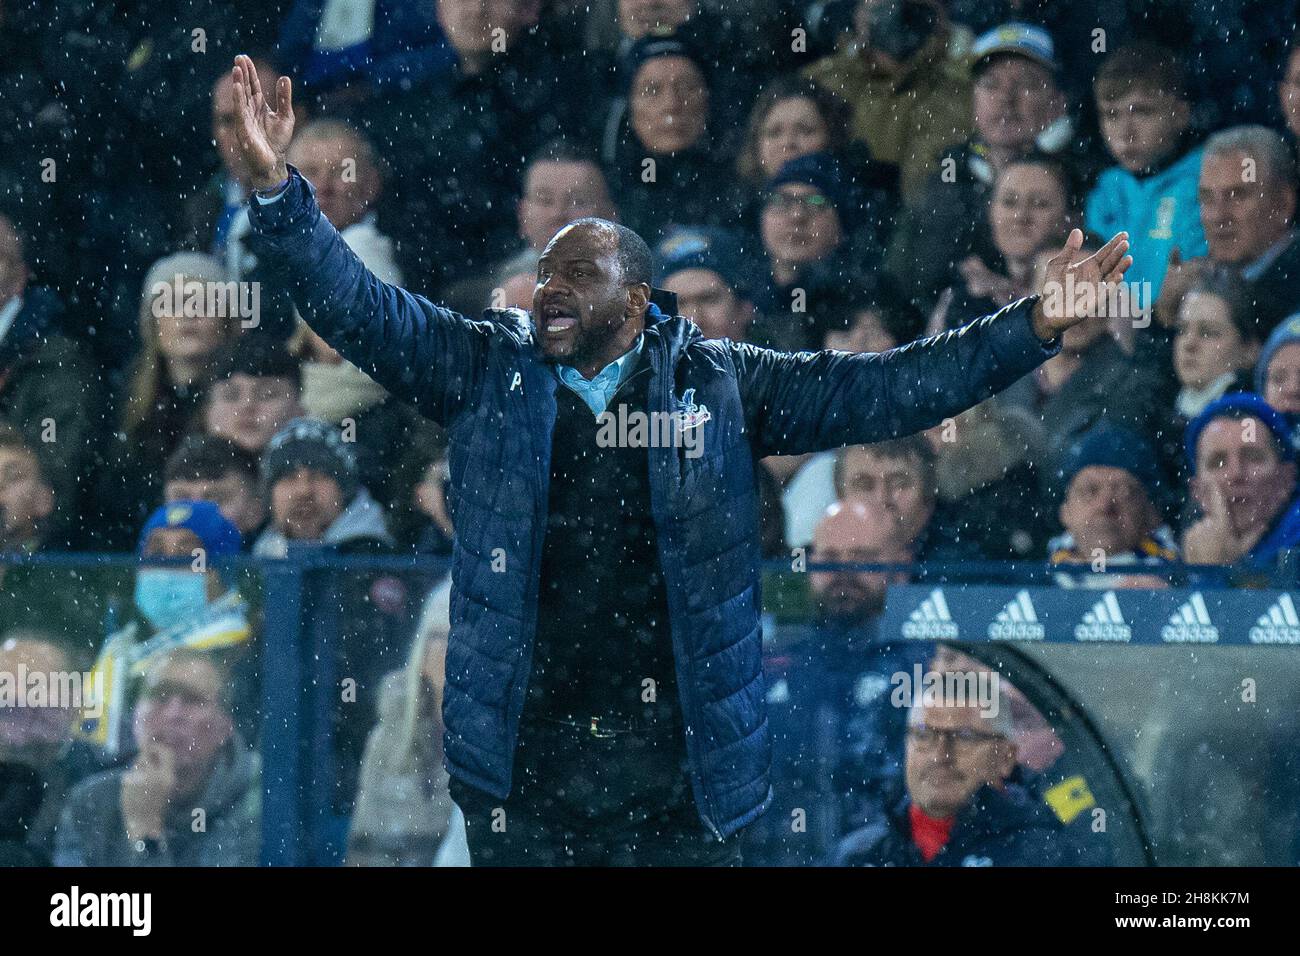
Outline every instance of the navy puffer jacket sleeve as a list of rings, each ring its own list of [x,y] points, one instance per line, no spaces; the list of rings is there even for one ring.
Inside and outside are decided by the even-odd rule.
[[[799,454],[855,444],[879,442],[930,428],[1003,390],[1059,350],[1059,340],[1046,346],[1033,333],[1030,316],[1037,297],[1030,297],[957,329],[879,353],[852,353],[833,351],[783,353],[741,343],[731,346],[749,433],[757,455]]]
[[[445,427],[463,410],[473,406],[482,383],[483,358],[495,328],[491,323],[471,320],[406,290],[384,282],[369,271],[322,214],[314,199],[314,188],[291,166],[290,184],[275,203],[250,203],[251,223],[267,245],[270,271],[289,291],[308,325],[347,359],[398,398]]]

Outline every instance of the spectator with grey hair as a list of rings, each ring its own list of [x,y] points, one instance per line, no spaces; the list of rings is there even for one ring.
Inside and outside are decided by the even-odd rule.
[[[835,866],[1063,866],[1072,862],[1063,847],[1062,828],[1043,803],[1011,780],[1017,756],[1011,708],[995,694],[987,710],[972,700],[947,699],[932,705],[923,703],[914,687],[905,748],[905,789],[882,808],[868,817],[865,826],[846,837],[834,853]],[[947,671],[943,676],[967,679],[982,673]]]
[[[133,714],[133,734],[138,749],[130,765],[92,776],[73,789],[65,804],[55,836],[55,866],[126,867],[193,866],[253,866],[258,862],[260,789],[258,760],[237,732],[232,712],[233,686],[227,666],[206,651],[174,650],[151,662],[143,675]],[[195,826],[200,812],[203,826]]]
[[[1216,133],[1205,142],[1198,191],[1201,221],[1208,247],[1208,256],[1183,261],[1181,250],[1175,245],[1155,309],[1156,318],[1165,326],[1173,325],[1181,299],[1191,285],[1215,265],[1236,272],[1245,283],[1253,315],[1261,340],[1300,304],[1300,251],[1295,224],[1297,197],[1296,162],[1282,135],[1264,126],[1238,126]]]

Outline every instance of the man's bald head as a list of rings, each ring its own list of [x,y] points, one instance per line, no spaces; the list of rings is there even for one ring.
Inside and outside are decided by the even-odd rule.
[[[841,501],[832,505],[813,531],[813,560],[818,563],[859,563],[904,564],[912,561],[912,555],[904,540],[898,523],[889,512],[854,501]],[[906,573],[863,572],[852,570],[813,572],[810,583],[827,616],[863,621],[873,618],[883,609],[886,586],[906,579]]]

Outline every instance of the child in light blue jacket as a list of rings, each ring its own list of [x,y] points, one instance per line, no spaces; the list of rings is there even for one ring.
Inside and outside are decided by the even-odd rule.
[[[1191,146],[1191,106],[1187,91],[1184,66],[1170,49],[1142,40],[1116,49],[1099,68],[1094,84],[1102,133],[1108,151],[1119,163],[1102,174],[1086,200],[1085,223],[1088,229],[1104,236],[1120,230],[1128,230],[1133,263],[1125,281],[1149,283],[1150,305],[1158,294],[1172,250],[1177,247],[1183,260],[1205,255],[1207,247],[1200,219],[1197,195],[1201,158],[1201,148]]]

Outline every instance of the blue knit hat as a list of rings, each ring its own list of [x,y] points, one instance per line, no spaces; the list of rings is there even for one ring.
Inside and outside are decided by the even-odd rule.
[[[1295,461],[1296,451],[1291,437],[1292,431],[1285,416],[1271,406],[1260,396],[1247,392],[1235,392],[1226,395],[1214,401],[1188,424],[1185,435],[1185,450],[1191,473],[1195,474],[1197,468],[1196,453],[1201,433],[1213,420],[1224,417],[1233,418],[1253,417],[1263,422],[1275,438],[1281,459],[1288,461]]]
[[[682,57],[693,62],[704,78],[706,85],[711,85],[712,65],[708,57],[694,41],[675,33],[667,35],[648,35],[633,43],[624,56],[622,65],[623,77],[626,91],[630,92],[631,85],[640,69],[649,60],[660,57]]]
[[[1066,451],[1059,474],[1061,488],[1067,488],[1080,471],[1089,466],[1102,466],[1122,469],[1133,475],[1146,490],[1153,503],[1157,501],[1160,491],[1160,477],[1154,450],[1144,437],[1127,428],[1107,422],[1101,422],[1080,436]]]
[[[1287,318],[1274,329],[1264,344],[1255,369],[1255,390],[1261,396],[1265,394],[1268,366],[1278,350],[1289,344],[1300,344],[1300,313],[1296,313]]]
[[[846,231],[856,228],[863,216],[863,200],[860,192],[835,157],[827,152],[818,152],[791,159],[785,163],[767,185],[768,194],[774,193],[779,186],[794,183],[812,186],[825,196],[835,208],[841,223]]]
[[[683,227],[673,231],[659,245],[656,252],[659,263],[659,276],[661,280],[677,272],[689,269],[703,269],[715,272],[738,297],[745,298],[752,296],[755,284],[755,272],[737,237],[723,229],[708,227]]]
[[[208,558],[240,553],[242,545],[242,537],[236,526],[224,516],[216,505],[209,501],[195,500],[182,500],[163,505],[152,513],[142,529],[139,540],[139,552],[143,554],[152,533],[159,529],[185,529],[194,533],[199,539]]]

